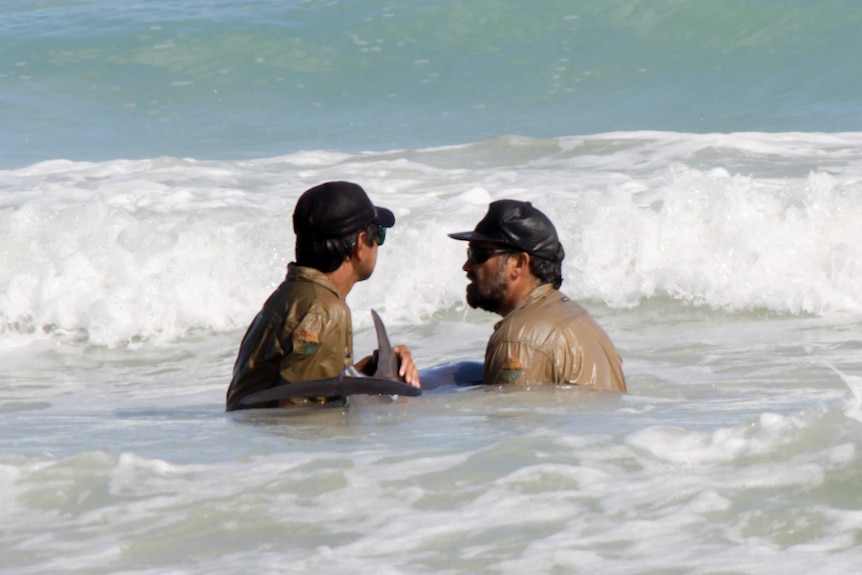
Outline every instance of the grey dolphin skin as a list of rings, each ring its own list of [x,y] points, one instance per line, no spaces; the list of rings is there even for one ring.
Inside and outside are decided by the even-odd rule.
[[[438,365],[420,370],[420,378],[423,391],[442,390],[451,390],[455,388],[471,387],[483,384],[483,376],[484,366],[482,362],[472,361],[460,361]]]
[[[239,403],[246,405],[284,399],[306,397],[345,397],[356,394],[375,395],[390,395],[421,396],[421,390],[400,381],[398,374],[398,363],[382,321],[376,311],[372,309],[371,313],[376,329],[378,344],[378,355],[377,368],[372,376],[364,375],[352,366],[346,367],[334,378],[288,383],[254,393],[243,398]]]

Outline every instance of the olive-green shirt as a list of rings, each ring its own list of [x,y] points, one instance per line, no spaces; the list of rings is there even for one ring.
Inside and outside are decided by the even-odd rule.
[[[244,406],[239,403],[242,398],[250,394],[286,383],[336,377],[343,368],[353,364],[353,339],[351,314],[346,302],[325,274],[313,268],[302,267],[290,262],[285,280],[270,296],[249,327],[242,341],[226,398],[227,411],[248,408],[277,407],[277,401]]]
[[[486,384],[521,383],[561,383],[623,391],[627,391],[620,355],[606,334],[583,307],[547,283],[536,288],[516,308],[495,325],[495,330],[488,343],[485,356],[484,379]]]

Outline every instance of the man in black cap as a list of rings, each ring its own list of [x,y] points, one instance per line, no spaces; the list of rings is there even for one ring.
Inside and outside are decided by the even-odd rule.
[[[465,291],[468,305],[497,313],[505,318],[497,324],[486,348],[483,381],[488,384],[520,383],[564,383],[627,392],[620,355],[608,337],[583,307],[559,291],[562,281],[561,265],[565,254],[554,227],[546,215],[526,201],[499,200],[491,203],[486,214],[473,231],[449,234],[453,239],[469,241],[468,256],[463,268],[471,282]]]
[[[336,398],[316,398],[294,399],[248,405],[239,403],[247,395],[286,383],[336,377],[346,367],[354,364],[351,314],[345,299],[355,283],[369,278],[375,267],[378,249],[384,242],[387,228],[394,226],[395,218],[390,210],[374,206],[362,188],[354,183],[337,181],[324,183],[305,191],[295,206],[293,224],[296,235],[295,262],[289,263],[286,278],[267,300],[245,334],[234,366],[233,375],[226,397],[226,409],[263,408],[311,403],[325,403]],[[406,383],[419,387],[419,375],[406,346],[395,346],[394,351],[399,360],[399,373]],[[369,374],[374,372],[376,357],[370,356],[356,363],[356,368]]]

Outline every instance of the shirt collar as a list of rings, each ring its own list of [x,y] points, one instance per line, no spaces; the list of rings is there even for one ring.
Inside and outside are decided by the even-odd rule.
[[[331,291],[339,297],[339,299],[343,299],[341,295],[336,288],[327,275],[317,269],[298,265],[294,262],[288,263],[286,279],[293,281],[307,281],[318,285]]]
[[[556,290],[551,283],[546,283],[540,285],[535,288],[506,316],[501,320],[495,324],[494,328],[497,329],[507,317],[530,304],[542,299],[546,297]]]

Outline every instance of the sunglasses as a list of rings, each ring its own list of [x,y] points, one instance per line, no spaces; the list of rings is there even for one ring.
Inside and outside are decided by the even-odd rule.
[[[386,232],[387,228],[382,226],[378,226],[371,232],[373,238],[376,242],[378,246],[382,246],[384,244],[386,237]]]
[[[467,257],[469,262],[474,265],[483,264],[494,255],[504,253],[514,253],[515,250],[508,248],[493,248],[469,247],[467,250]]]

